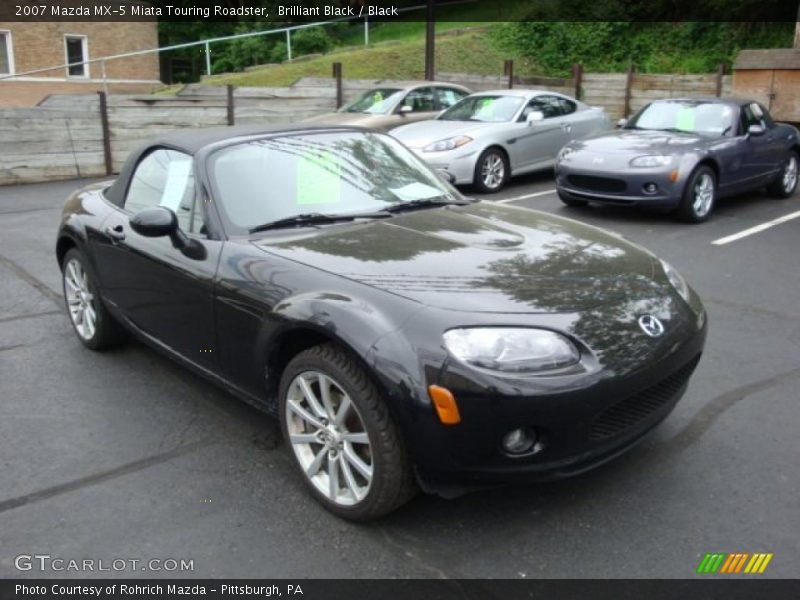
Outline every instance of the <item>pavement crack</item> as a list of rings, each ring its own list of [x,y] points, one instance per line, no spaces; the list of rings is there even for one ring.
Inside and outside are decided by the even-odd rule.
[[[406,559],[411,561],[420,568],[431,574],[436,578],[441,579],[451,579],[452,576],[447,574],[444,570],[432,564],[420,555],[416,549],[412,549],[396,540],[394,536],[390,532],[383,528],[378,528],[385,541],[403,554]]]
[[[8,351],[23,347],[26,345],[24,344],[13,344],[15,345],[4,346],[0,346],[0,352]]]
[[[747,397],[775,386],[786,381],[800,377],[800,367],[780,374],[750,383],[717,396],[709,402],[699,411],[688,425],[676,435],[665,441],[664,445],[671,445],[678,444],[684,446],[691,444],[701,437],[725,412]]]
[[[18,277],[33,287],[41,293],[47,298],[52,301],[61,309],[63,300],[61,294],[55,291],[15,262],[7,257],[0,255],[0,265],[4,266],[14,273]]]
[[[165,463],[176,458],[194,451],[211,443],[207,439],[176,447],[169,451],[125,464],[115,468],[44,489],[25,495],[0,501],[0,513],[48,499],[57,496],[111,480],[161,464]]]
[[[62,314],[63,310],[54,310],[50,311],[46,311],[35,313],[19,315],[4,317],[0,318],[0,323],[4,323],[16,321],[20,320],[40,318],[41,317]]]

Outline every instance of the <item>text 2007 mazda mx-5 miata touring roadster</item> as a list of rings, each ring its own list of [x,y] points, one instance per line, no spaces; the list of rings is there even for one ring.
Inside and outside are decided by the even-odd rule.
[[[578,473],[620,454],[664,418],[682,395],[701,354],[706,332],[705,312],[698,296],[671,266],[612,233],[548,214],[465,199],[397,140],[383,134],[351,128],[250,130],[232,128],[172,134],[131,155],[117,180],[80,189],[67,199],[56,246],[69,316],[80,340],[92,350],[110,346],[128,332],[279,418],[293,458],[314,495],[331,511],[355,521],[377,517],[404,503],[417,488],[439,491],[524,479],[554,478]]]

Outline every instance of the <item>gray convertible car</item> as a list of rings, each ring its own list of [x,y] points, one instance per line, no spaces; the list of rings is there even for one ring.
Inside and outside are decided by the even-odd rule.
[[[559,155],[556,168],[557,191],[562,201],[571,206],[584,205],[590,202],[645,206],[673,210],[683,221],[702,222],[709,218],[717,198],[764,187],[775,197],[790,197],[797,187],[800,146],[797,129],[790,125],[775,123],[762,105],[751,100],[708,98],[658,100],[646,106],[617,130],[592,136],[565,146]]]
[[[455,184],[473,184],[484,193],[498,192],[510,177],[552,167],[558,153],[566,143],[609,128],[608,117],[604,111],[558,93],[532,90],[500,90],[472,94],[439,115],[436,119],[399,127],[389,132],[409,147],[432,167],[449,173]]]
[[[483,193],[498,192],[512,176],[552,167],[559,151],[566,143],[609,128],[608,116],[602,109],[589,106],[562,94],[532,90],[499,90],[469,95],[433,120],[398,127],[390,132],[432,167],[449,173],[455,184],[473,184]]]

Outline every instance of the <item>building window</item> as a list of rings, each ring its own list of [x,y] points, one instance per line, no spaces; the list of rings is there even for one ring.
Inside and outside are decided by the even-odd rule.
[[[65,45],[66,61],[68,65],[67,72],[67,77],[81,77],[85,78],[89,76],[88,54],[88,37],[81,35],[65,35]]]
[[[0,31],[0,75],[9,75],[14,73],[13,50],[11,40],[11,33],[8,31]]]

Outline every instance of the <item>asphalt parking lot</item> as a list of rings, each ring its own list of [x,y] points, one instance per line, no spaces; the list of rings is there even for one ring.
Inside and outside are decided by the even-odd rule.
[[[193,572],[122,572],[128,576],[261,577],[412,577],[457,578],[623,577],[690,578],[706,552],[774,552],[764,577],[797,577],[800,560],[800,274],[800,218],[721,244],[711,243],[800,210],[800,195],[783,201],[756,194],[721,202],[709,223],[689,226],[662,215],[611,208],[567,209],[553,192],[552,173],[522,177],[491,200],[568,216],[617,231],[651,249],[676,266],[705,299],[711,326],[706,351],[687,393],[675,412],[636,449],[609,465],[569,481],[478,492],[451,501],[423,495],[387,518],[369,525],[353,525],[331,516],[313,501],[291,463],[276,423],[137,343],[101,355],[81,348],[62,310],[60,280],[53,249],[62,200],[80,181],[0,188],[0,577],[109,576],[108,572],[17,571],[13,559],[20,554],[42,554],[69,559],[192,559]]]

